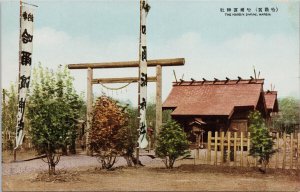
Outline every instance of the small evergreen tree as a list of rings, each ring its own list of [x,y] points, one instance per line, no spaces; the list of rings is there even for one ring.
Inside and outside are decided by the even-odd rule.
[[[249,129],[251,134],[251,138],[250,155],[256,158],[257,157],[262,166],[261,166],[260,170],[265,173],[267,164],[268,164],[271,157],[275,152],[274,148],[273,150],[273,145],[274,143],[271,136],[270,137],[269,131],[265,124],[264,120],[261,115],[260,111],[255,110],[249,114],[249,118],[250,124]]]
[[[172,169],[175,161],[181,156],[183,156],[189,154],[189,152],[187,151],[189,147],[189,143],[187,139],[187,135],[186,134],[179,124],[173,120],[169,120],[165,125],[164,124],[158,136],[157,142],[156,153],[159,157],[164,158],[164,162],[166,167]]]
[[[55,174],[55,167],[60,158],[60,150],[66,146],[71,144],[76,132],[76,125],[83,103],[82,98],[76,94],[75,90],[72,83],[73,80],[65,66],[65,68],[59,67],[56,73],[47,69],[43,69],[40,65],[38,69],[34,69],[34,73],[33,75],[34,79],[29,97],[28,110],[27,116],[30,122],[30,132],[32,139],[32,143],[35,149],[40,153],[45,153],[47,157],[47,161],[49,168],[49,174]]]

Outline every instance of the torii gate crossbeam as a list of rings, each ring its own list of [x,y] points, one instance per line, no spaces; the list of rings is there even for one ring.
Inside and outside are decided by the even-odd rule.
[[[122,61],[120,62],[112,62],[92,63],[88,63],[72,64],[68,64],[68,68],[71,69],[75,69],[102,68],[126,68],[139,67],[139,61]],[[185,61],[185,59],[183,58],[176,58],[174,59],[166,59],[148,60],[147,63],[147,67],[155,67],[158,65],[165,67],[163,66],[180,66],[184,65]]]

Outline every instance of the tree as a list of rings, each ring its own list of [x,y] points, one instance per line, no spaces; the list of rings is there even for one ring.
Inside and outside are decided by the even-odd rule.
[[[35,149],[40,153],[45,153],[47,157],[46,163],[47,161],[49,168],[49,174],[55,174],[55,167],[59,161],[61,155],[60,151],[65,145],[70,145],[76,134],[76,123],[80,113],[83,103],[82,97],[77,94],[73,86],[73,79],[66,67],[59,66],[56,73],[47,69],[42,68],[40,64],[37,70],[36,67],[33,72],[33,76],[34,80],[32,84],[29,96],[28,111],[27,116],[30,123],[30,134],[32,138],[32,143]]]
[[[156,104],[152,102],[148,102],[147,105],[146,113],[147,115],[147,124],[148,126],[153,125],[151,126],[155,125],[156,119]]]
[[[300,115],[299,105],[299,100],[296,99],[292,97],[285,97],[287,98],[280,99],[279,102],[279,107],[280,111],[277,115],[272,118],[273,120],[273,124],[276,129],[281,132],[285,132],[289,134],[290,133],[294,132],[295,126],[295,125],[300,123],[299,121],[300,121],[299,117]]]
[[[271,157],[275,152],[274,148],[273,150],[273,145],[274,143],[268,129],[265,124],[264,120],[261,115],[260,111],[255,110],[249,114],[249,120],[250,124],[249,129],[251,134],[251,138],[250,155],[256,158],[257,157],[262,166],[260,170],[265,173],[267,164],[268,164]]]
[[[159,157],[164,158],[164,162],[166,167],[172,169],[175,161],[175,160],[181,156],[189,154],[189,152],[187,151],[189,147],[189,143],[187,139],[186,133],[184,131],[176,121],[172,120],[170,120],[164,125],[163,126],[159,134],[157,141],[158,141],[156,149],[156,153]]]
[[[11,133],[15,133],[15,130],[17,122],[17,102],[18,98],[17,93],[16,84],[11,84],[9,90],[3,89],[3,93],[2,110],[3,108],[2,115],[2,128],[4,135],[4,142],[3,140],[4,145],[4,149],[7,149],[12,150],[13,148],[15,138],[11,135]]]
[[[132,165],[137,163],[136,159],[134,156],[134,152],[137,145],[138,135],[138,129],[139,125],[138,116],[138,109],[131,106],[127,106],[126,111],[126,112],[128,116],[128,125],[125,130],[124,128],[122,132],[126,132],[122,135],[126,135],[127,140],[125,140],[127,146],[125,150],[125,153],[123,153],[123,157],[126,159],[127,163],[128,166],[132,166]]]
[[[171,116],[172,110],[163,110],[162,115],[162,119],[163,123],[165,123],[171,120],[173,118]]]
[[[115,162],[118,155],[122,155],[126,154],[128,149],[131,149],[130,136],[127,131],[128,121],[128,116],[125,111],[125,107],[119,106],[117,101],[105,96],[102,96],[97,99],[93,110],[92,125],[90,133],[90,146],[92,151],[96,152],[97,159],[101,162],[102,168],[108,169],[112,168]]]

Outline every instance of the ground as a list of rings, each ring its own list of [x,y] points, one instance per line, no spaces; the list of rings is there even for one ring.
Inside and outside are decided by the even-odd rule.
[[[270,169],[268,174],[262,174],[253,168],[241,167],[231,167],[207,165],[201,165],[196,161],[189,159],[177,161],[173,170],[166,170],[161,160],[156,158],[152,159],[146,156],[142,156],[141,159],[145,166],[137,168],[133,167],[126,167],[124,159],[119,159],[115,170],[109,171],[99,169],[100,166],[95,157],[88,157],[84,155],[76,155],[62,158],[58,168],[59,175],[54,179],[47,180],[43,179],[46,175],[47,166],[40,160],[35,160],[27,162],[19,162],[15,163],[5,162],[2,164],[3,174],[2,186],[4,191],[25,191],[53,191],[57,190],[64,191],[85,191],[89,190],[94,191],[114,190],[118,191],[122,190],[131,191],[135,190],[140,191],[148,191],[152,190],[161,191],[205,191],[209,190],[218,191],[300,191],[300,176],[299,171],[293,170]]]

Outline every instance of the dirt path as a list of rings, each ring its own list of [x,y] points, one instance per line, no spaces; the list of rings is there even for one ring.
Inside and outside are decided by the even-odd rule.
[[[122,190],[131,191],[168,191],[225,191],[300,191],[300,176],[299,172],[293,171],[270,170],[269,174],[262,174],[251,168],[241,168],[201,165],[193,165],[194,160],[181,160],[176,162],[177,169],[171,170],[165,169],[163,164],[160,159],[152,159],[145,156],[141,158],[142,162],[147,166],[139,168],[134,168],[122,167],[125,163],[124,159],[119,159],[116,166],[122,166],[114,171],[96,170],[94,169],[100,166],[95,157],[90,157],[82,155],[76,155],[74,156],[62,157],[61,161],[58,166],[58,170],[66,170],[76,176],[76,180],[65,182],[52,182],[34,181],[40,171],[48,170],[46,164],[40,160],[36,160],[27,162],[11,163],[2,163],[3,172],[2,185],[4,191],[60,191],[97,191],[114,190],[118,191]]]
[[[52,190],[71,191],[85,191],[89,190],[96,191],[102,191],[109,190],[118,191],[122,190],[131,191],[184,191],[211,191],[209,190],[218,191],[275,191],[300,191],[300,180],[294,179],[284,176],[253,174],[255,175],[248,175],[224,173],[215,172],[215,173],[192,171],[189,169],[176,169],[171,171],[163,169],[147,167],[142,168],[130,168],[118,169],[114,171],[96,171],[93,169],[83,168],[76,172],[79,176],[80,181],[58,183],[50,182],[34,182],[30,181],[36,176],[33,174],[23,174],[3,177],[3,190],[12,190],[47,191]]]
[[[2,163],[2,175],[12,175],[26,173],[38,172],[39,171],[44,171],[48,169],[47,164],[40,159],[37,159],[37,160],[8,163]],[[88,166],[100,167],[100,163],[97,161],[96,157],[92,157],[84,155],[72,155],[70,156],[62,156],[61,159],[56,168],[56,170],[65,169],[70,169],[79,167]],[[151,158],[144,156],[140,157],[140,158],[142,162],[148,165],[155,164],[156,164],[162,160],[155,159],[153,161]],[[116,163],[115,164],[116,168],[118,166],[122,166],[126,165],[126,162],[124,158],[118,158]]]

